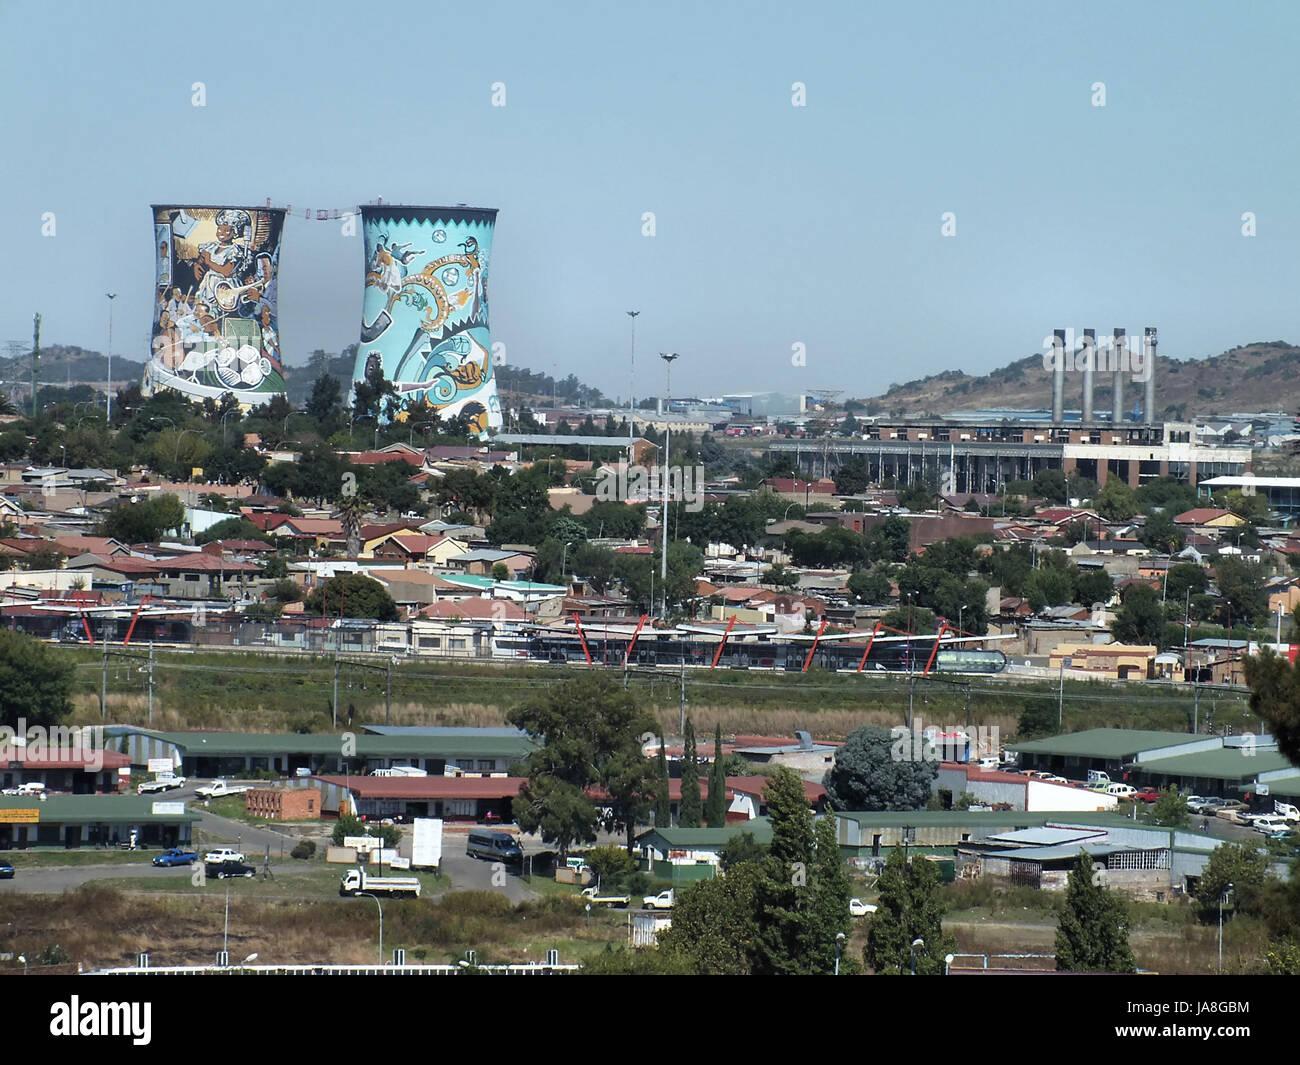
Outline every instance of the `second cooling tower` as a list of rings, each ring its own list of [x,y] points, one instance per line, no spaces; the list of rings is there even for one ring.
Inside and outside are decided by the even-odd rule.
[[[464,415],[472,431],[482,433],[502,425],[488,324],[488,270],[496,209],[382,205],[361,207],[366,260],[362,327],[353,380],[362,381],[378,367],[406,401],[426,400],[448,422]]]

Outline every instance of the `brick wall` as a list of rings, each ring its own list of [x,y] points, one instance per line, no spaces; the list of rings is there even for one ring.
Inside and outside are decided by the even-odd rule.
[[[247,812],[251,815],[274,820],[296,820],[319,819],[321,808],[321,793],[319,788],[268,788],[251,790],[245,794]]]

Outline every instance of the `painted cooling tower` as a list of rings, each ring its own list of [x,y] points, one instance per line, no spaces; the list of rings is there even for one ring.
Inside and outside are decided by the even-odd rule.
[[[448,422],[464,414],[477,433],[502,426],[489,334],[487,280],[496,210],[460,207],[379,206],[361,206],[366,259],[363,319],[353,381],[362,381],[378,366],[407,403],[425,399]]]
[[[170,387],[198,400],[232,392],[242,405],[260,405],[285,391],[276,303],[280,242],[285,216],[284,210],[246,207],[153,206],[156,283],[151,352],[143,378],[144,393]]]

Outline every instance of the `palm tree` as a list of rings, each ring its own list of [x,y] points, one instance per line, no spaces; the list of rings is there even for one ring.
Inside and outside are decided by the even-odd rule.
[[[352,494],[345,496],[340,504],[341,516],[346,543],[348,557],[355,558],[360,554],[360,531],[361,521],[365,508],[359,495],[354,491]]]

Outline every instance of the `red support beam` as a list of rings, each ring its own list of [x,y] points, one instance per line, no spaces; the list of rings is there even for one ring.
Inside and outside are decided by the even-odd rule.
[[[860,673],[863,669],[867,660],[870,651],[876,637],[880,632],[882,628],[881,624],[877,622],[869,639],[856,671]]]
[[[93,646],[95,642],[86,617],[84,612],[79,610],[84,630],[86,633],[89,645]]]
[[[133,616],[123,643],[127,647],[130,643],[134,629],[138,620],[141,611],[148,601],[151,596],[146,593],[142,598]]]
[[[588,665],[592,665],[592,660],[578,614],[575,610],[572,615],[574,620],[586,661]]]
[[[936,640],[926,665],[923,676],[928,675],[936,658],[942,636],[947,628],[947,623],[942,623],[936,636]]]
[[[640,618],[638,625],[630,642],[625,655],[625,666],[630,662],[630,657],[648,615],[643,614]]]
[[[735,617],[734,613],[729,622],[713,659],[710,669],[716,668],[726,644],[735,622]]]
[[[806,673],[810,665],[818,645],[818,643],[827,625],[827,618],[823,616],[816,636],[803,664],[802,672]]]

